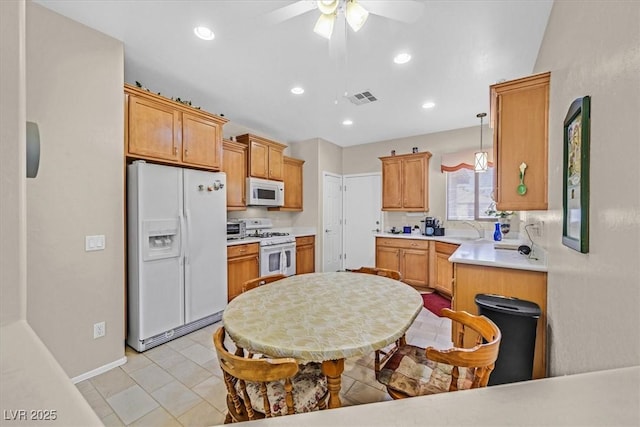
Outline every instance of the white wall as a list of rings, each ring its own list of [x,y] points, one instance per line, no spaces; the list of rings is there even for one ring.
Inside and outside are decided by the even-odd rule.
[[[545,221],[542,243],[548,250],[548,304],[550,365],[553,376],[640,364],[640,176],[638,172],[640,159],[640,1],[591,1],[579,2],[555,1],[535,68],[535,72],[551,71],[549,134],[549,211],[528,213],[527,220],[540,219]],[[591,121],[589,254],[582,254],[562,245],[562,191],[563,121],[572,100],[587,95],[591,96]]]
[[[31,2],[26,2],[27,120],[39,123],[41,139],[41,159],[38,177],[27,181],[27,320],[71,378],[124,358],[124,169],[123,48],[122,43]],[[106,235],[106,250],[97,252],[84,252],[85,235]],[[106,337],[93,340],[93,323],[106,321]]]
[[[25,72],[24,49],[25,13],[24,3],[13,1],[2,1],[0,5],[0,50],[2,54],[0,64],[0,237],[0,327],[26,318],[26,203],[25,190],[26,186],[25,145]]]

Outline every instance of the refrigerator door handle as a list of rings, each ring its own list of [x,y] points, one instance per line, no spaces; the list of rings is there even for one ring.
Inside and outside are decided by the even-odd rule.
[[[180,263],[183,264],[183,262],[185,255],[185,247],[186,245],[184,240],[185,238],[186,232],[186,228],[184,215],[182,211],[180,211],[179,216],[180,226],[180,230],[179,234],[180,238],[180,249],[179,253],[180,259]]]
[[[191,224],[191,213],[189,209],[185,209],[185,229],[183,235],[183,239],[185,239],[185,249],[184,251],[185,265],[188,264],[190,255],[189,250],[189,236]]]

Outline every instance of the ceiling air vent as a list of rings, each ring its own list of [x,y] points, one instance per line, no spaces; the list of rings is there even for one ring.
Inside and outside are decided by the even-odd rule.
[[[367,104],[372,102],[377,101],[377,99],[372,93],[368,91],[363,91],[365,92],[357,93],[347,97],[347,99],[351,102],[356,105],[360,105]]]

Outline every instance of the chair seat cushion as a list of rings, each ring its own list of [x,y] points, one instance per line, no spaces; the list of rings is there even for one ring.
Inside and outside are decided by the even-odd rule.
[[[435,362],[427,359],[425,349],[410,345],[406,345],[401,347],[379,372],[378,381],[390,388],[404,393],[410,396],[426,395],[444,392],[448,392],[451,383],[453,366],[447,364]],[[459,367],[458,390],[470,389],[473,381],[473,370]]]
[[[321,365],[318,363],[310,363],[308,364],[299,366],[299,370],[292,380],[293,391],[294,409],[295,413],[309,412],[317,408],[320,399],[326,396],[327,392],[327,383],[326,378],[321,371]],[[268,398],[271,405],[271,411],[272,415],[286,415],[287,411],[285,396],[284,381],[273,381],[266,384]],[[246,390],[249,395],[253,409],[264,414],[263,400],[259,388],[259,383],[246,381]],[[242,395],[240,389],[239,384],[235,384],[240,397]]]

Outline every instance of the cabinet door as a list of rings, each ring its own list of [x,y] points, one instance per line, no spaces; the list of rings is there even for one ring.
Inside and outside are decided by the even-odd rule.
[[[428,190],[426,172],[427,174],[426,163],[427,160],[423,157],[417,157],[415,158],[407,158],[403,160],[402,171],[402,202],[404,210],[409,211],[424,211],[428,210]]]
[[[549,72],[492,86],[492,111],[495,111],[494,147],[496,162],[495,196],[498,210],[546,210],[548,206],[548,115],[549,93]],[[526,163],[524,182],[528,191],[523,195],[518,194],[517,189],[520,182],[520,172],[519,168],[522,163]]]
[[[284,172],[283,167],[284,163],[283,154],[283,149],[279,147],[269,146],[268,149],[268,173],[269,179],[275,180],[282,181],[284,177]],[[285,190],[285,196],[286,194],[286,188]]]
[[[250,160],[249,162],[250,176],[259,178],[268,179],[269,146],[268,145],[258,141],[251,140],[250,145]]]
[[[303,165],[304,161],[290,158],[285,158],[284,163],[284,181],[285,189],[284,208],[288,210],[292,210],[303,211]]]
[[[400,249],[396,248],[392,248],[383,246],[376,246],[376,267],[380,268],[384,268],[394,270],[402,272],[400,265]]]
[[[233,258],[228,258],[228,300],[230,301],[242,292],[242,285],[248,280],[259,277],[259,257],[256,253],[249,256]]]
[[[429,262],[428,251],[419,249],[403,249],[401,263],[402,281],[411,285],[426,287],[428,286],[429,270]]]
[[[315,272],[315,239],[312,235],[307,237],[296,238],[296,274],[302,274]]]
[[[128,154],[173,161],[179,161],[182,155],[181,134],[181,113],[168,105],[135,96],[129,95],[128,138]]]
[[[246,163],[247,151],[246,146],[225,141],[223,145],[223,162],[222,169],[227,175],[226,185],[227,193],[227,210],[246,210]]]
[[[403,195],[402,186],[402,161],[399,159],[386,159],[382,161],[382,206],[383,210],[387,210],[402,209],[402,199]]]
[[[450,254],[436,253],[435,257],[436,281],[434,288],[443,293],[451,297],[453,293],[453,287],[452,283],[453,279],[453,265],[448,260]]]
[[[188,164],[206,167],[219,170],[221,166],[222,151],[220,127],[216,122],[192,115],[183,112],[182,123],[182,161]]]

